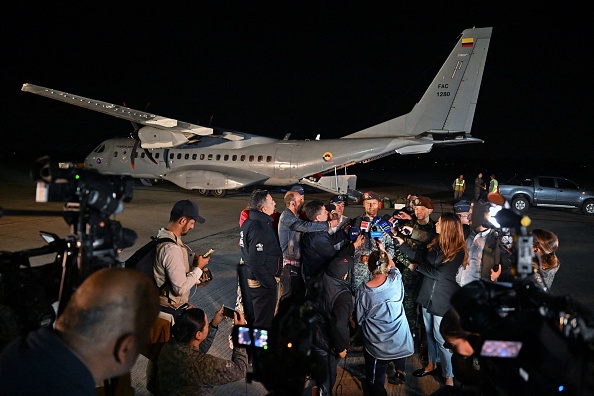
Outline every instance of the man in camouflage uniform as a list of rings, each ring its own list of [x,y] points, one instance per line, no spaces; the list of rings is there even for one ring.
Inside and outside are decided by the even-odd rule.
[[[376,192],[368,191],[363,194],[363,206],[365,211],[364,215],[356,217],[353,222],[352,226],[359,228],[364,238],[363,242],[355,251],[355,263],[351,282],[354,293],[361,283],[368,282],[371,278],[371,274],[367,266],[367,259],[371,252],[379,249],[374,236],[377,232],[377,237],[383,244],[390,257],[394,257],[394,243],[391,237],[382,232],[380,228],[374,225],[372,221],[374,217],[378,215],[379,203],[380,197]]]

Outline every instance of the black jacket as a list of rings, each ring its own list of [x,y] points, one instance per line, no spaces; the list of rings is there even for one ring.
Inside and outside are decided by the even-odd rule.
[[[334,234],[330,235],[327,231],[310,232],[302,235],[302,241],[301,248],[302,252],[301,261],[303,266],[302,271],[305,280],[306,280],[321,273],[332,259],[337,256],[339,252],[335,250],[334,246],[347,238],[346,234],[343,230],[339,230]]]
[[[416,252],[405,243],[399,248],[405,253],[414,261],[419,263],[416,270],[423,275],[422,283],[416,302],[420,304],[432,314],[438,316],[444,316],[447,311],[451,308],[450,298],[460,287],[456,282],[456,274],[464,259],[464,251],[460,250],[452,260],[448,262],[442,262],[443,258],[443,253],[438,245],[434,245],[425,255],[419,258],[419,252]]]
[[[322,289],[318,301],[317,307],[319,310],[316,314],[316,321],[313,328],[313,342],[316,346],[337,356],[341,352],[348,347],[349,337],[349,330],[348,321],[353,309],[353,301],[349,282],[333,277],[325,272],[320,279]]]
[[[241,254],[245,264],[251,271],[249,278],[259,281],[262,287],[270,289],[277,287],[275,277],[279,277],[282,267],[282,253],[277,236],[272,227],[273,218],[260,211],[256,211],[250,210],[248,219],[242,225],[240,229],[240,240]]]

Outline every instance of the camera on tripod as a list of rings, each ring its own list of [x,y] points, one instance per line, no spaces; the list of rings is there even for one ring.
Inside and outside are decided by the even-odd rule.
[[[118,265],[117,258],[119,250],[133,245],[137,234],[109,217],[123,210],[123,203],[132,199],[134,185],[132,178],[103,175],[97,172],[77,168],[69,164],[59,164],[46,157],[38,159],[30,172],[37,183],[36,202],[65,202],[64,212],[0,209],[0,216],[61,216],[71,228],[71,234],[64,238],[41,230],[41,236],[47,244],[43,247],[13,252],[0,252],[0,315],[5,319],[2,323],[4,338],[0,340],[0,348],[13,338],[42,326],[51,326],[56,318],[54,306],[57,302],[57,315],[62,312],[72,293],[85,278],[98,269]],[[53,262],[37,266],[31,266],[30,258],[47,254],[56,254]]]

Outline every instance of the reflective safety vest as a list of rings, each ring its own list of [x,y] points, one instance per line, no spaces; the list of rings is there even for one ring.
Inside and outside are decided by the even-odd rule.
[[[464,179],[460,180],[458,177],[455,181],[453,186],[456,191],[464,190],[465,182],[465,180]]]
[[[496,179],[492,179],[491,182],[492,186],[489,191],[490,192],[497,192],[498,190],[498,181]]]

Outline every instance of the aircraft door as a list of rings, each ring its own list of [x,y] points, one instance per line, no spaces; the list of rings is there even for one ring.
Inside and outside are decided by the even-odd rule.
[[[297,161],[292,159],[293,150],[294,146],[291,144],[279,144],[276,150],[274,161],[274,173],[276,178],[289,178],[294,177],[294,171],[297,166]]]

